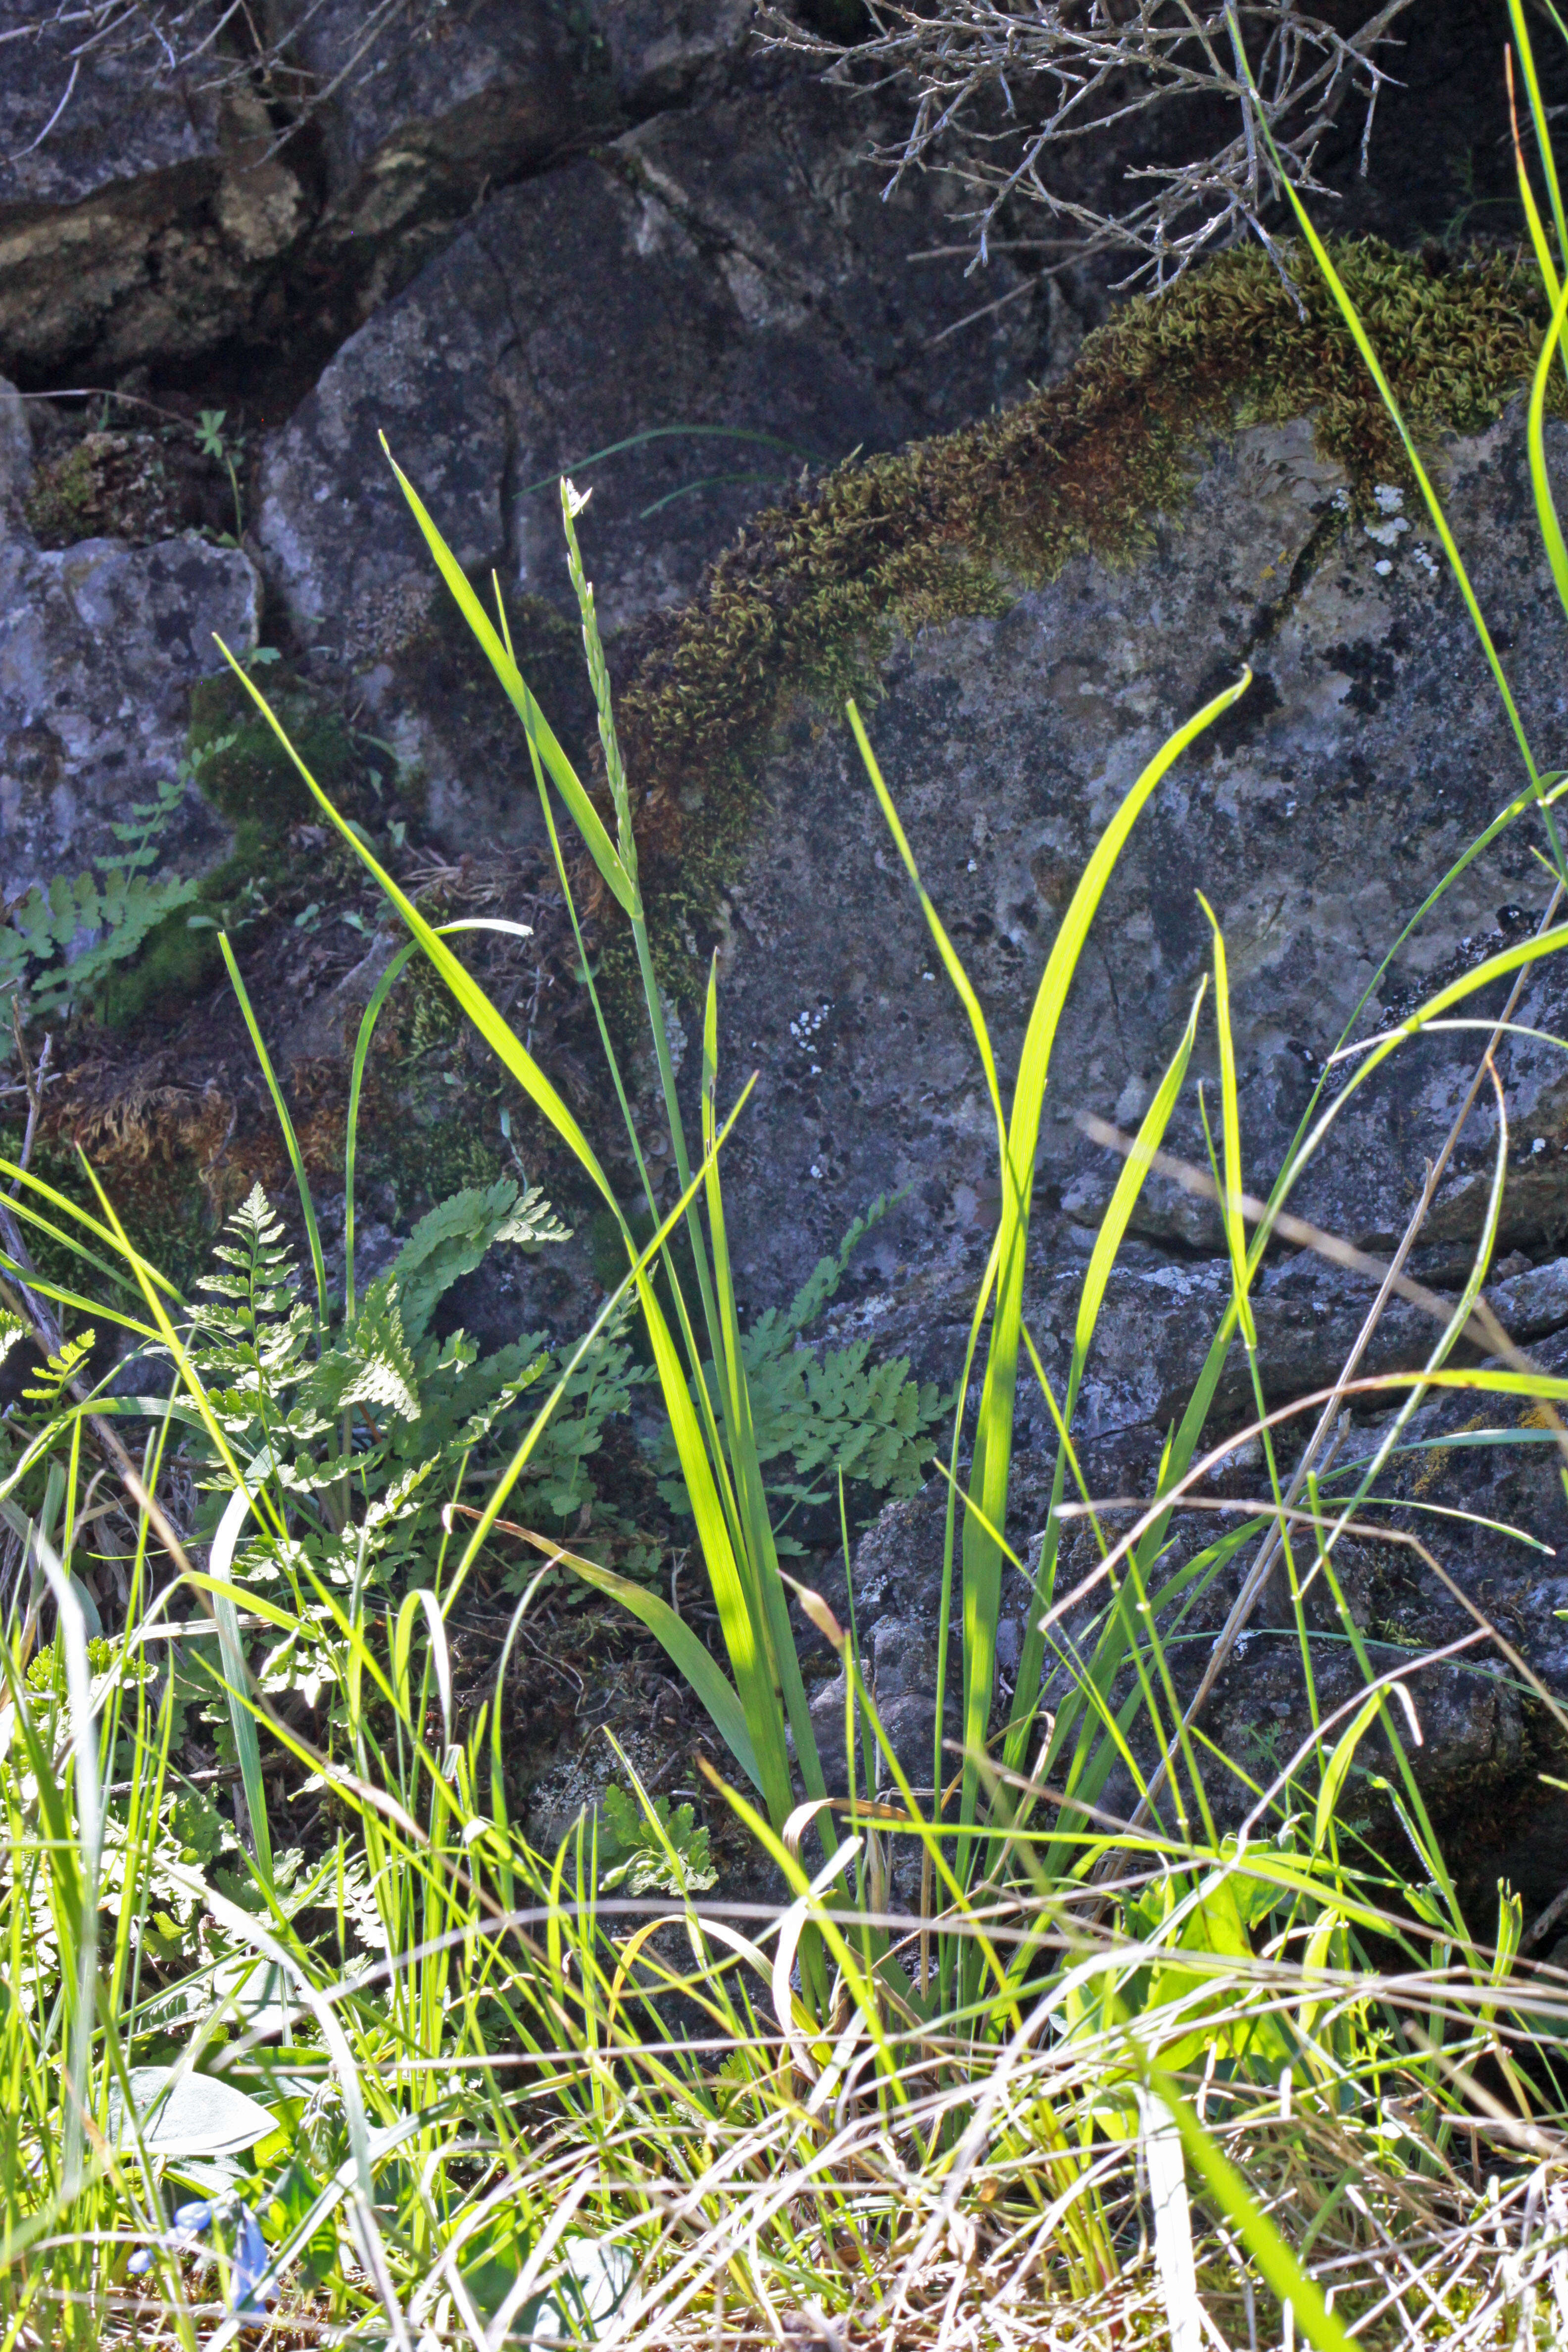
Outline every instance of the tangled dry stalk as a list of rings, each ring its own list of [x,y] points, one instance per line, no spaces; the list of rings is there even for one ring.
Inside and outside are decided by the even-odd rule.
[[[155,87],[175,89],[187,103],[212,103],[241,87],[262,94],[279,112],[279,131],[285,136],[363,73],[382,39],[400,24],[412,35],[435,13],[440,0],[364,0],[335,71],[326,78],[300,62],[300,38],[329,9],[330,0],[56,0],[27,20],[0,33],[0,69],[27,44],[45,52],[58,71],[58,93],[40,102],[40,125],[29,143],[3,161],[14,166],[66,127],[85,71],[118,69]]]
[[[1314,169],[1319,146],[1351,103],[1362,106],[1361,162],[1365,171],[1377,100],[1390,72],[1379,58],[1409,0],[1388,0],[1352,33],[1285,0],[1224,0],[1207,6],[1174,0],[868,0],[872,37],[853,43],[823,36],[784,7],[763,12],[772,42],[829,60],[828,79],[912,96],[914,113],[904,139],[872,150],[900,177],[939,162],[970,190],[973,268],[1001,247],[1059,254],[1047,271],[1108,248],[1137,256],[1123,284],[1170,284],[1201,255],[1251,233],[1273,250],[1267,215],[1288,183],[1302,193],[1324,193]],[[1105,210],[1073,190],[1068,151],[1087,142],[1125,141],[1136,119],[1173,111],[1184,103],[1191,154],[1129,163],[1127,202]],[[1045,206],[1052,226],[1045,237],[1005,236],[1015,197]],[[1215,145],[1210,135],[1221,121],[1232,126]],[[1273,143],[1258,136],[1259,114]]]

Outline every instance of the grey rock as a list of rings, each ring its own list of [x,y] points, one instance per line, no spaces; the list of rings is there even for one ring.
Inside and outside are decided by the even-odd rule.
[[[1202,453],[1189,508],[1162,525],[1152,552],[1116,572],[1083,558],[996,621],[951,623],[892,644],[868,724],[930,889],[979,990],[1006,1084],[1052,934],[1097,835],[1164,736],[1250,660],[1251,695],[1170,773],[1134,831],[1092,931],[1056,1044],[1037,1163],[1026,1309],[1047,1374],[1061,1394],[1092,1234],[1121,1163],[1084,1138],[1080,1110],[1134,1128],[1174,1046],[1212,952],[1202,888],[1227,938],[1247,1182],[1267,1193],[1328,1055],[1392,1024],[1435,987],[1532,929],[1551,897],[1522,823],[1495,842],[1376,974],[1430,887],[1521,785],[1518,756],[1462,606],[1420,526],[1377,541],[1334,503],[1341,484],[1302,425],[1246,430]],[[975,1053],[847,732],[803,702],[767,763],[761,808],[730,873],[721,992],[722,1084],[760,1072],[726,1184],[730,1241],[750,1301],[786,1297],[871,1197],[901,1187],[904,1202],[868,1238],[834,1325],[946,1380],[957,1370],[998,1206],[994,1134]],[[1478,1413],[1474,1396],[1427,1408],[1390,1482],[1411,1507],[1390,1523],[1420,1538],[1552,1692],[1568,1696],[1564,1507],[1553,1449],[1511,1411],[1482,1413],[1520,1438],[1494,1451],[1446,1437]],[[1151,1181],[1103,1301],[1075,1424],[1094,1494],[1144,1496],[1231,1293],[1214,1212],[1165,1180]],[[1291,1198],[1296,1212],[1378,1255],[1393,1249],[1485,1044],[1472,1029],[1409,1044],[1344,1109]],[[1544,764],[1563,756],[1553,679],[1563,620],[1534,549],[1519,410],[1485,435],[1447,442],[1440,459],[1448,509]],[[1558,1050],[1521,1034],[1498,1049],[1509,1124],[1501,1272],[1490,1297],[1506,1328],[1551,1370],[1568,1359],[1568,1082]],[[1492,1645],[1420,1673],[1418,1772],[1435,1807],[1472,1833],[1477,1792],[1503,1811],[1531,1780],[1541,1716]],[[1373,1286],[1306,1250],[1272,1259],[1255,1286],[1259,1377],[1270,1406],[1330,1388],[1362,1328]],[[1258,1769],[1310,1736],[1289,1594],[1280,1587],[1214,1696],[1209,1730]],[[854,1583],[863,1643],[887,1615],[936,1638],[947,1489],[939,1480],[917,1502],[891,1506],[858,1545]],[[1468,1622],[1417,1554],[1363,1543],[1348,1575],[1353,1612],[1375,1643],[1442,1643]],[[1489,1089],[1439,1192],[1414,1271],[1451,1298],[1468,1269],[1500,1137]],[[1054,1433],[1026,1374],[1009,1534],[1020,1550],[1045,1518]],[[1416,1305],[1394,1301],[1361,1370],[1369,1376],[1419,1365],[1438,1328]],[[1205,1164],[1197,1084],[1218,1104],[1213,1018],[1205,1021],[1168,1146]],[[1544,1035],[1563,1034],[1568,974],[1557,961],[1527,977],[1516,1019]],[[1238,1563],[1185,1628],[1180,1671],[1194,1677],[1236,1589]],[[1236,1348],[1218,1391],[1210,1444],[1252,1415],[1251,1371]],[[1322,1705],[1348,1703],[1359,1683],[1352,1654],[1323,1619]],[[1256,1445],[1221,1464],[1211,1492],[1237,1501],[1268,1494]],[[1431,1503],[1523,1529],[1552,1555],[1468,1520],[1432,1518]],[[1026,1589],[1020,1579],[1005,1602],[1016,1673]],[[1187,1555],[1215,1535],[1212,1515],[1178,1529]],[[1568,434],[1552,427],[1549,455],[1559,482],[1568,468]]]
[[[910,1693],[889,1700],[877,1709],[883,1733],[903,1775],[912,1788],[931,1787],[936,1714],[933,1696]],[[896,1778],[879,1747],[876,1759],[877,1785],[879,1790],[897,1789]]]
[[[550,0],[456,0],[440,9],[399,11],[367,47],[363,8],[352,0],[309,7],[291,0],[268,12],[272,34],[294,33],[289,63],[314,85],[295,136],[279,138],[303,84],[279,83],[269,109],[246,81],[205,87],[203,75],[161,73],[151,43],[128,55],[111,47],[76,60],[73,26],[38,21],[27,0],[0,0],[0,363],[36,381],[68,366],[86,381],[201,355],[230,339],[336,344],[407,283],[489,195],[604,138],[731,78],[748,44],[752,0],[689,0],[674,8],[621,0],[568,13]],[[846,113],[837,132],[847,153],[858,135]]]
[[[868,1614],[872,1622],[862,1627],[861,1664],[882,1731],[907,1779],[916,1787],[930,1787],[934,1751],[936,1652],[929,1594],[921,1595],[923,1608],[909,1614],[879,1614],[875,1599]],[[847,1675],[842,1667],[811,1694],[810,1714],[826,1787],[830,1794],[847,1794],[846,1717]],[[897,1785],[879,1743],[874,1759],[872,1784],[879,1789]],[[864,1789],[864,1745],[857,1779]],[[792,1759],[795,1753],[793,1734],[785,1741]],[[858,1574],[856,1588],[858,1608],[863,1596]],[[950,1706],[950,1733],[957,1723]]]
[[[109,184],[210,159],[216,147],[215,111],[199,95],[154,79],[131,59],[99,50],[74,61],[83,28],[65,13],[40,8],[36,0],[0,0],[0,206],[74,206]]]
[[[261,582],[246,554],[188,537],[138,549],[110,540],[89,540],[60,551],[40,551],[18,523],[3,521],[5,479],[0,479],[0,897],[13,900],[31,887],[90,869],[93,857],[115,853],[110,825],[172,776],[184,755],[190,688],[219,667],[215,632],[242,656],[258,643]],[[181,863],[200,862],[222,846],[222,829],[193,790],[171,845]],[[0,394],[0,463],[20,480],[21,437],[6,427],[16,412]]]
[[[594,32],[588,37],[604,47],[616,94],[629,110],[639,114],[671,106],[689,95],[693,86],[731,64],[747,45],[755,11],[751,0],[598,0],[593,11]]]
[[[1084,557],[998,620],[955,623],[894,645],[869,730],[925,877],[980,993],[1003,1072],[1014,1069],[1048,940],[1096,837],[1164,736],[1250,659],[1256,680],[1246,700],[1173,769],[1134,829],[1092,930],[1055,1047],[1037,1167],[1034,1280],[1042,1291],[1083,1256],[1121,1163],[1079,1131],[1081,1111],[1133,1128],[1174,1047],[1212,951],[1201,888],[1226,932],[1247,1181],[1267,1192],[1324,1063],[1344,1036],[1373,1035],[1436,985],[1529,932],[1547,903],[1526,823],[1505,832],[1407,940],[1359,1014],[1355,1006],[1430,885],[1521,787],[1519,759],[1457,593],[1429,555],[1418,520],[1390,556],[1333,508],[1336,483],[1304,425],[1247,430],[1207,454],[1186,513],[1162,527],[1154,553],[1118,572]],[[868,1199],[902,1187],[906,1202],[868,1244],[853,1317],[936,1367],[954,1367],[999,1198],[994,1130],[968,1023],[945,982],[847,730],[803,710],[766,768],[763,803],[728,884],[721,1047],[731,1073],[761,1072],[730,1183],[739,1270],[757,1303],[788,1295]],[[1479,1043],[1465,1032],[1417,1041],[1351,1099],[1293,1194],[1295,1211],[1373,1250],[1391,1248],[1472,1073]],[[1512,670],[1543,760],[1557,756],[1560,729],[1549,685],[1563,618],[1525,536],[1523,425],[1518,413],[1444,453],[1450,509],[1494,626],[1513,642]],[[1502,1244],[1548,1254],[1568,1224],[1568,1091],[1555,1049],[1518,1036],[1500,1050],[1511,1130]],[[1133,1227],[1156,1255],[1124,1278],[1150,1305],[1150,1345],[1117,1340],[1146,1409],[1167,1409],[1160,1332],[1179,1318],[1212,1322],[1220,1236],[1207,1203],[1152,1177]],[[1476,1225],[1499,1135],[1490,1097],[1478,1104],[1426,1236],[1452,1253]],[[1331,1354],[1306,1336],[1344,1286],[1276,1275],[1262,1292],[1304,1375]],[[1167,1148],[1205,1162],[1195,1086],[1215,1084],[1214,1029],[1206,1021]],[[1558,1032],[1564,977],[1552,963],[1527,982],[1517,1019]],[[809,1052],[790,1029],[812,1013]]]
[[[270,124],[258,98],[238,88],[209,111],[188,116],[177,98],[132,84],[128,68],[111,75],[98,107],[84,111],[79,142],[58,146],[78,103],[38,151],[37,186],[55,191],[48,200],[0,188],[0,364],[32,380],[77,361],[89,379],[148,362],[187,358],[245,329],[258,311],[274,266],[305,227],[313,206],[288,151],[274,154]]]
[[[1568,1698],[1568,1524],[1554,1442],[1527,1408],[1500,1403],[1478,1414],[1475,1396],[1454,1395],[1422,1407],[1378,1484],[1377,1534],[1342,1539],[1335,1560],[1351,1616],[1379,1674],[1404,1664],[1422,1737],[1406,1744],[1411,1764],[1470,1901],[1493,1904],[1500,1864],[1531,1905],[1544,1904],[1560,1884],[1568,1805],[1539,1782],[1543,1757],[1553,1752],[1547,1711],[1488,1633],[1455,1654],[1417,1664],[1418,1656],[1493,1627],[1551,1696]],[[1217,1820],[1234,1827],[1251,1811],[1258,1789],[1345,1727],[1364,1692],[1361,1673],[1321,1579],[1307,1598],[1320,1732],[1301,1677],[1299,1627],[1283,1570],[1270,1580],[1203,1715],[1205,1784]],[[938,1479],[920,1496],[888,1507],[857,1546],[853,1579],[863,1647],[875,1655],[885,1622],[898,1649],[915,1645],[935,1663],[947,1487]],[[1118,1533],[1128,1524],[1113,1499],[1152,1494],[1163,1431],[1148,1426],[1080,1443],[1085,1476]],[[1248,1546],[1186,1610],[1169,1662],[1181,1696],[1193,1691],[1253,1553]],[[1010,1525],[1031,1579],[1037,1575],[1052,1468],[1050,1448],[1024,1444],[1015,1466]],[[1367,1735],[1342,1810],[1342,1823],[1398,1836],[1385,1801],[1368,1778],[1390,1769],[1386,1738],[1375,1726]],[[1012,1702],[1031,1584],[1010,1572],[1004,1588],[995,1733]],[[1161,1570],[1171,1577],[1229,1524],[1226,1514],[1176,1512]],[[1054,1597],[1068,1601],[1099,1556],[1081,1524],[1065,1533]],[[1086,1654],[1092,1646],[1106,1594],[1097,1587],[1067,1609],[1057,1639]],[[1380,1429],[1364,1423],[1350,1429],[1339,1465],[1349,1485],[1372,1456]],[[1074,1676],[1049,1657],[1039,1699],[1047,1712],[1066,1699]],[[949,1738],[963,1651],[956,1581],[949,1653]],[[1136,1792],[1119,1769],[1100,1800],[1109,1812],[1124,1819]],[[1560,1333],[1538,1350],[1542,1370],[1558,1378],[1568,1366],[1568,1341]],[[1225,1496],[1261,1500],[1266,1489],[1245,1467],[1221,1483]],[[1147,1769],[1153,1752],[1142,1720],[1131,1737]],[[927,1758],[934,1718],[931,1698],[908,1703],[923,1707]],[[831,1604],[844,1605],[830,1571],[824,1583]],[[1478,1420],[1502,1438],[1483,1440]]]
[[[922,1695],[929,1698],[934,1687],[935,1660],[923,1628],[915,1621],[884,1616],[876,1624],[870,1646],[872,1689],[879,1705],[893,1699]]]
[[[1488,1292],[1489,1300],[1510,1337],[1521,1343],[1534,1340],[1568,1325],[1568,1259],[1558,1257],[1544,1265],[1522,1270],[1493,1285]]]
[[[510,596],[571,612],[554,476],[639,433],[666,434],[589,471],[592,565],[607,632],[692,593],[707,558],[803,467],[934,430],[1023,390],[1026,369],[1041,365],[1040,316],[1032,299],[932,351],[932,335],[973,306],[958,262],[921,270],[918,302],[902,283],[907,256],[943,238],[940,184],[913,184],[886,206],[853,160],[855,135],[826,92],[782,83],[653,121],[599,154],[500,194],[412,285],[344,346],[265,457],[259,530],[271,576],[308,644],[329,648],[371,703],[377,729],[423,777],[434,822],[448,843],[525,837],[538,819],[522,743],[481,662],[453,635],[447,599],[377,443],[384,436],[464,567],[486,587],[493,566]]]
[[[299,286],[339,333],[360,323],[410,279],[482,201],[487,191],[537,172],[596,121],[603,128],[612,101],[606,72],[584,73],[595,52],[591,35],[574,43],[560,10],[544,0],[477,0],[434,14],[410,13],[390,26],[357,67],[347,66],[363,42],[363,11],[356,0],[333,0],[333,5],[307,10],[300,38],[301,59],[334,94],[317,117],[327,168],[328,195],[300,247]]]
[[[200,76],[160,77],[147,57],[105,55],[83,62],[55,127],[48,121],[71,79],[69,28],[33,25],[26,0],[0,0],[0,34],[9,33],[0,130],[11,163],[0,168],[0,362],[37,378],[71,363],[87,378],[195,357],[236,336],[267,343],[279,333],[338,340],[414,274],[492,188],[539,168],[617,107],[607,65],[592,73],[549,0],[464,0],[437,13],[404,12],[365,49],[363,9],[351,4],[277,12],[277,29],[303,16],[295,58],[320,94],[303,131],[279,141],[278,118],[245,81],[203,90]]]

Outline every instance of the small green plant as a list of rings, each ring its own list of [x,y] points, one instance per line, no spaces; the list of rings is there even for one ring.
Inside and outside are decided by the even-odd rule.
[[[668,1797],[641,1801],[611,1783],[601,1800],[597,1842],[598,1885],[605,1892],[623,1892],[635,1897],[660,1892],[681,1895],[706,1891],[716,1884],[718,1874],[711,1862],[708,1829],[697,1824],[692,1804],[684,1801],[673,1812]]]
[[[243,505],[237,467],[243,457],[244,439],[242,435],[226,433],[227,411],[223,409],[206,409],[199,413],[195,439],[202,454],[223,465],[228,476],[234,502],[235,530],[231,543],[238,547],[244,536]]]
[[[113,970],[136,954],[164,919],[198,898],[202,886],[198,878],[153,874],[171,820],[184,797],[184,772],[159,787],[153,800],[132,804],[130,816],[110,825],[122,853],[97,860],[100,874],[54,878],[47,893],[36,886],[11,911],[0,936],[0,994],[24,994],[31,1016],[47,1016],[91,1001]],[[0,1038],[0,1062],[14,1051],[7,1034]]]
[[[771,1499],[784,1507],[775,1521],[774,1544],[781,1556],[798,1556],[805,1548],[784,1531],[795,1509],[826,1501],[838,1475],[878,1494],[904,1497],[917,1492],[929,1475],[934,1433],[952,1407],[934,1383],[910,1381],[908,1358],[872,1362],[869,1339],[818,1351],[804,1337],[835,1298],[855,1247],[891,1204],[881,1197],[851,1227],[835,1256],[823,1258],[787,1309],[767,1308],[742,1333],[740,1350],[750,1397],[756,1454]],[[677,1513],[688,1515],[687,1498],[673,1443],[667,1430],[661,1432],[659,1493]],[[710,1361],[700,1377],[710,1392],[717,1376]]]
[[[471,1456],[480,1461],[529,1392],[561,1372],[561,1360],[543,1335],[534,1333],[485,1357],[460,1328],[437,1338],[431,1323],[445,1295],[498,1247],[533,1253],[571,1237],[538,1189],[504,1177],[485,1190],[461,1191],[421,1219],[394,1261],[341,1319],[328,1323],[307,1301],[281,1225],[259,1185],[229,1220],[216,1254],[225,1270],[204,1277],[181,1351],[204,1387],[216,1433],[210,1447],[194,1432],[188,1444],[226,1497],[230,1459],[250,1461],[278,1481],[289,1500],[285,1528],[258,1527],[235,1560],[235,1575],[247,1589],[288,1579],[299,1596],[315,1583],[405,1589],[427,1580],[439,1545],[438,1516]],[[629,1349],[608,1326],[572,1370],[548,1434],[530,1463],[529,1493],[552,1523],[570,1522],[593,1494],[589,1467],[607,1420],[628,1408],[633,1374]]]

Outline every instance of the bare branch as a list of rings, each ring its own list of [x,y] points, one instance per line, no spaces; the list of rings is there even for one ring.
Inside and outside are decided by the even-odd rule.
[[[1379,58],[1409,0],[1387,0],[1352,35],[1284,0],[868,0],[872,36],[858,45],[832,40],[802,25],[784,4],[763,8],[764,40],[826,63],[827,79],[867,93],[895,91],[913,103],[909,128],[900,142],[873,146],[872,160],[890,167],[889,191],[910,171],[939,167],[952,173],[970,194],[971,268],[988,259],[1004,210],[1018,200],[1042,205],[1057,224],[1073,226],[1077,257],[1121,248],[1135,257],[1124,284],[1169,285],[1202,253],[1250,235],[1273,249],[1263,215],[1289,184],[1303,193],[1330,194],[1314,173],[1318,147],[1352,100],[1363,105],[1360,164],[1364,174],[1376,100],[1390,73]],[[1105,139],[1147,114],[1204,99],[1235,109],[1236,132],[1218,146],[1194,128],[1202,151],[1185,161],[1130,164],[1128,202],[1110,211],[1069,194],[1062,166],[1068,143]]]

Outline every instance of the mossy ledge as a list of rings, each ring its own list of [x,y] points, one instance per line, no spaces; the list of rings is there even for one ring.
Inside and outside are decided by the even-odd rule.
[[[942,437],[845,465],[752,520],[712,566],[688,606],[651,616],[616,648],[618,727],[639,802],[638,835],[654,920],[675,962],[715,912],[754,802],[754,759],[787,703],[803,692],[829,703],[874,685],[875,663],[891,631],[1005,611],[1021,591],[1049,582],[1075,554],[1126,563],[1151,541],[1155,519],[1177,512],[1191,491],[1193,446],[1215,433],[1310,414],[1321,451],[1344,464],[1363,498],[1373,482],[1408,478],[1399,440],[1329,289],[1302,248],[1290,258],[1301,306],[1262,250],[1249,247],[1219,257],[1155,301],[1133,301],[1088,341],[1069,375],[1012,409]],[[1415,437],[1489,425],[1531,374],[1548,318],[1534,271],[1509,256],[1437,267],[1369,240],[1331,249]]]

